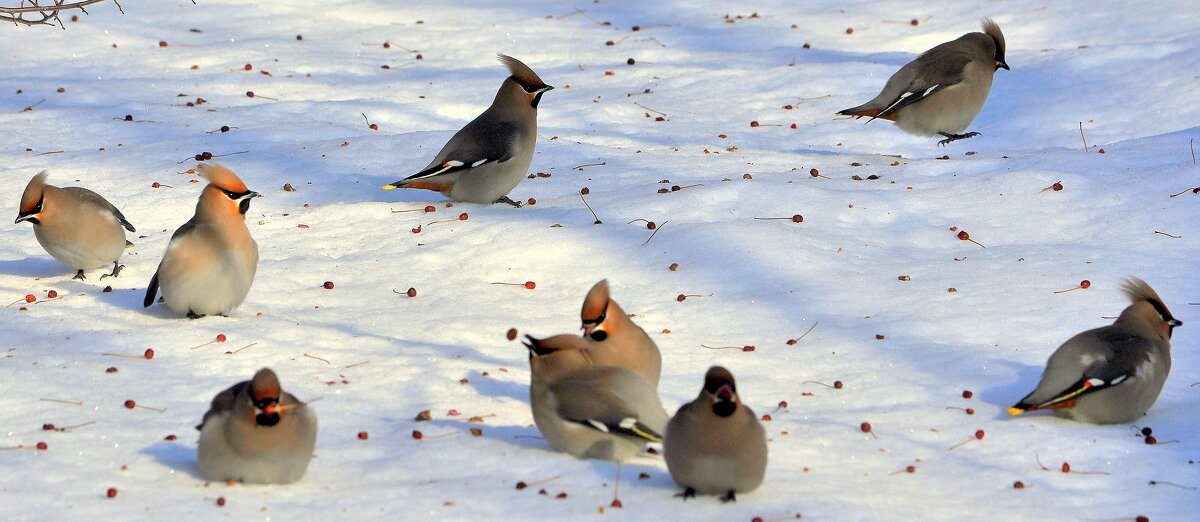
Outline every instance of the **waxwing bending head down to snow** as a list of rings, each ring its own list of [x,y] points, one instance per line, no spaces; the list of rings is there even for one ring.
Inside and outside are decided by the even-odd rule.
[[[480,204],[507,203],[517,207],[521,205],[507,196],[527,174],[535,152],[537,132],[537,108],[543,94],[554,88],[543,82],[541,78],[522,62],[500,53],[499,58],[512,73],[502,84],[490,107],[456,133],[426,167],[418,173],[381,188],[387,190],[398,188],[416,188],[436,191],[453,200]]]
[[[167,306],[177,314],[185,314],[192,319],[210,315],[225,315],[239,306],[247,295],[255,275],[259,255],[257,244],[250,235],[244,219],[251,200],[260,194],[249,189],[235,173],[219,164],[200,164],[196,170],[210,182],[202,191],[193,217],[173,234],[162,260],[147,289],[143,306],[150,307],[160,289]]]
[[[651,442],[659,442],[667,421],[667,415],[654,389],[638,374],[623,368],[594,364],[589,354],[595,343],[582,337],[571,335],[559,335],[545,339],[538,339],[528,336],[525,345],[528,349],[531,372],[530,401],[535,423],[548,444],[554,449],[577,457],[616,461],[627,460]]]
[[[890,78],[878,96],[865,104],[840,111],[836,114],[874,119],[880,118],[894,121],[902,130],[917,135],[946,137],[938,143],[944,145],[953,141],[980,135],[976,132],[963,133],[983,107],[992,85],[994,72],[999,69],[1010,69],[1005,60],[1005,39],[997,24],[986,18],[982,22],[983,32],[972,32],[952,41],[938,45],[904,66]]]
[[[592,348],[589,352],[596,364],[620,367],[636,372],[656,389],[661,375],[661,354],[656,344],[641,327],[635,324],[618,304],[610,296],[607,280],[601,280],[592,287],[585,298],[580,314],[585,337],[594,341]]]
[[[1013,416],[1028,411],[1051,409],[1063,416],[1082,422],[1101,424],[1128,423],[1136,421],[1153,405],[1163,387],[1171,366],[1170,341],[1174,327],[1183,324],[1174,318],[1157,293],[1141,279],[1128,277],[1121,287],[1132,302],[1111,325],[1083,332],[1066,341],[1050,358],[1039,383],[1034,391],[1008,410]]]
[[[48,172],[42,171],[31,179],[22,196],[16,223],[26,221],[32,223],[38,243],[53,257],[65,265],[77,270],[74,279],[84,280],[84,270],[102,267],[111,263],[113,271],[100,277],[117,276],[123,267],[118,261],[125,248],[132,245],[126,239],[124,230],[136,231],[118,209],[97,193],[81,187],[60,188],[46,183]]]
[[[699,494],[722,496],[721,500],[726,502],[735,500],[735,494],[752,491],[762,483],[767,463],[768,451],[765,431],[753,411],[741,403],[732,374],[723,367],[715,366],[708,369],[703,387],[695,400],[682,406],[668,424],[664,444],[664,456],[671,476],[684,491],[678,495],[686,499]]]
[[[215,397],[197,429],[201,431],[198,449],[198,465],[205,478],[214,481],[235,481],[258,484],[295,482],[303,476],[312,457],[317,433],[317,418],[309,407],[289,393],[282,391],[278,377],[270,368],[263,368],[249,381],[243,381],[221,392]]]

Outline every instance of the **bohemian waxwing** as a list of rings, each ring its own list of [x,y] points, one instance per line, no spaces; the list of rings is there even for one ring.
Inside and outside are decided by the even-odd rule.
[[[100,277],[117,276],[123,267],[118,261],[125,248],[133,244],[127,241],[122,227],[131,232],[136,231],[117,208],[93,191],[78,187],[61,188],[46,184],[47,172],[42,171],[31,179],[23,193],[16,223],[27,221],[32,223],[37,240],[50,255],[65,265],[78,270],[73,279],[85,279],[84,270],[101,267],[113,263],[113,271]]]
[[[840,111],[836,114],[870,118],[869,122],[877,118],[892,120],[904,131],[917,135],[946,137],[938,145],[944,145],[953,141],[979,135],[976,131],[962,134],[981,110],[989,93],[995,71],[1001,68],[1009,70],[1005,60],[1005,40],[1000,28],[992,20],[984,18],[982,22],[983,32],[973,32],[930,49],[892,75],[879,95],[865,104]]]
[[[1050,358],[1036,389],[1007,411],[1014,415],[1033,410],[1053,409],[1061,415],[1083,422],[1102,424],[1133,423],[1153,405],[1163,387],[1171,366],[1170,340],[1174,327],[1183,324],[1175,319],[1154,290],[1140,278],[1128,277],[1121,287],[1133,304],[1127,307],[1112,325],[1089,330],[1076,335],[1060,346]]]
[[[282,391],[276,374],[267,367],[256,372],[252,380],[238,383],[216,395],[197,429],[201,431],[198,448],[198,466],[204,477],[213,481],[236,481],[259,484],[295,482],[303,476],[313,455],[317,433],[317,418],[309,407],[289,393]]]
[[[554,449],[581,458],[620,461],[626,460],[642,449],[649,442],[659,442],[667,421],[667,415],[654,389],[638,374],[623,368],[593,364],[588,354],[595,343],[587,339],[572,335],[559,335],[541,340],[528,336],[525,345],[528,349],[531,372],[530,400],[535,423],[548,444]]]
[[[634,371],[640,375],[656,389],[659,383],[662,363],[660,352],[656,344],[643,329],[636,325],[616,302],[610,298],[607,280],[602,280],[593,286],[585,298],[581,311],[581,318],[585,337],[595,342],[589,352],[595,364],[620,367]]]
[[[545,84],[527,65],[514,58],[500,54],[499,58],[512,73],[502,84],[490,107],[456,133],[423,170],[400,181],[384,186],[383,191],[398,188],[415,188],[437,191],[453,200],[481,204],[508,203],[517,207],[522,206],[506,196],[526,175],[535,153],[537,130],[537,107],[543,94],[554,87]]]
[[[258,259],[258,248],[244,223],[251,199],[260,195],[248,189],[235,173],[216,163],[198,165],[197,171],[210,182],[202,191],[193,217],[173,234],[163,258],[147,289],[143,306],[150,307],[161,287],[164,300],[171,310],[194,319],[212,314],[225,315],[240,305],[247,295],[255,276]]]
[[[715,366],[708,370],[702,390],[695,400],[682,406],[668,424],[664,444],[664,457],[672,477],[684,491],[678,495],[686,499],[697,494],[720,495],[723,502],[735,500],[735,493],[751,492],[762,483],[767,464],[768,452],[766,434],[754,412],[740,402],[733,375],[723,367]]]

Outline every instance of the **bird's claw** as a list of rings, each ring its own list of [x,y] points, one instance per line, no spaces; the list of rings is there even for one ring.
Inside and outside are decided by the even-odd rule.
[[[696,490],[690,487],[686,487],[683,491],[678,493],[673,496],[677,497],[681,497],[685,501],[690,498],[694,498],[696,495]]]
[[[513,200],[506,195],[501,197],[494,201],[494,203],[506,203],[511,205],[517,208],[521,208],[522,204],[519,202]]]

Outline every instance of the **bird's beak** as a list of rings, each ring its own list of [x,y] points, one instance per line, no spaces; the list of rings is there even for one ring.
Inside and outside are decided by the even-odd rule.
[[[1008,64],[1004,62],[997,62],[996,67],[998,68],[1002,68],[1006,70],[1011,70]]]
[[[542,87],[544,88],[539,89],[538,93],[546,92],[554,89],[554,87],[549,85],[546,85]]]
[[[14,224],[29,220],[29,219],[33,217],[32,215],[17,215],[19,216],[15,219]]]
[[[1167,324],[1173,327],[1175,327],[1182,326],[1182,322],[1176,319],[1171,319],[1167,321]]]

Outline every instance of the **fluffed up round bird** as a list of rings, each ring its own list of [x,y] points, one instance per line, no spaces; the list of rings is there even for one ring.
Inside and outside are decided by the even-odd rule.
[[[734,501],[736,494],[752,491],[762,484],[767,463],[768,451],[765,431],[753,411],[741,403],[732,374],[724,367],[714,366],[709,369],[705,377],[705,384],[695,400],[682,406],[668,423],[664,445],[664,456],[671,476],[684,491],[677,495],[687,499],[697,494],[720,495],[723,502]]]
[[[1049,359],[1040,381],[1034,391],[1008,410],[1010,414],[1017,415],[1029,411],[1049,409],[1080,422],[1103,424],[1128,423],[1136,421],[1153,405],[1163,387],[1171,366],[1170,341],[1174,327],[1183,324],[1174,318],[1157,293],[1141,279],[1129,276],[1121,287],[1132,302],[1111,325],[1086,331],[1076,335],[1059,347]]]
[[[258,248],[245,223],[245,215],[252,199],[260,194],[249,189],[234,172],[218,164],[200,164],[196,170],[210,182],[202,191],[193,217],[173,233],[161,262],[146,291],[144,306],[149,308],[160,289],[167,306],[177,314],[184,314],[193,319],[210,315],[225,315],[238,307],[245,299],[253,282],[259,257]]]
[[[197,430],[201,431],[197,454],[199,469],[206,479],[214,481],[234,481],[257,484],[282,484],[295,482],[303,476],[313,455],[317,433],[317,418],[308,406],[289,393],[282,391],[277,375],[267,367],[256,372],[252,380],[240,382],[216,395]]]

